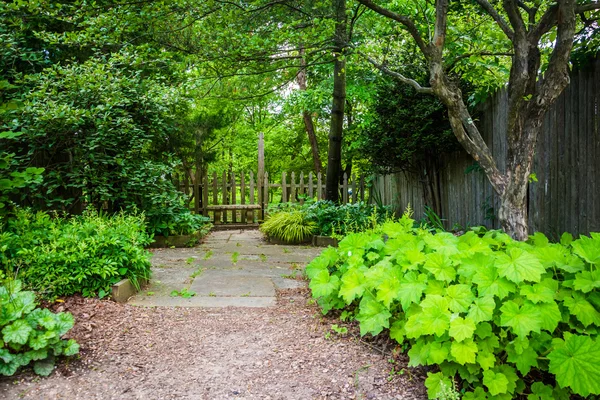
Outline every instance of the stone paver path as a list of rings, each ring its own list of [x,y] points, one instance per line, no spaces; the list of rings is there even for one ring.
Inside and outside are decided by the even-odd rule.
[[[273,245],[265,241],[262,234],[256,230],[218,231],[211,233],[199,247],[186,249],[156,249],[153,258],[153,276],[149,286],[130,300],[130,304],[144,306],[219,307],[267,307],[276,305],[275,289],[287,289],[303,287],[306,283],[300,280],[304,266],[320,253],[322,249],[304,246]],[[183,289],[196,294],[189,298],[172,295],[174,290],[181,293]]]

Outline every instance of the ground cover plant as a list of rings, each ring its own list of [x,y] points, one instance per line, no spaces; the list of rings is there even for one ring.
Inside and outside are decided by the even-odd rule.
[[[300,210],[283,210],[275,213],[269,216],[259,229],[269,237],[289,243],[301,243],[310,239],[317,231],[317,224],[309,219],[304,211]]]
[[[4,225],[0,226],[0,267],[7,275],[19,277],[28,288],[34,290],[45,297],[65,296],[80,293],[86,296],[104,296],[108,294],[111,286],[123,278],[129,278],[137,288],[141,279],[148,279],[150,275],[149,253],[143,248],[152,240],[146,232],[144,216],[138,215],[117,214],[112,216],[103,215],[93,210],[86,211],[83,215],[70,218],[52,216],[48,213],[17,209],[12,217],[7,219]]]
[[[62,355],[71,356],[79,353],[79,346],[73,339],[65,340],[60,338],[74,326],[74,319],[71,314],[62,312],[55,314],[48,310],[36,307],[35,293],[28,291],[23,291],[20,280],[7,280],[0,270],[0,375],[11,376],[20,368],[28,365],[33,362],[33,369],[37,374],[45,376],[49,375],[54,367],[55,358]]]
[[[339,249],[329,248],[307,266],[306,272],[314,296],[325,314],[333,309],[345,309],[358,321],[362,335],[387,333],[409,352],[410,366],[430,365],[426,384],[430,398],[436,398],[458,378],[464,399],[508,399],[524,394],[530,399],[565,399],[574,394],[584,396],[600,394],[600,344],[597,337],[600,324],[600,273],[600,233],[574,240],[570,234],[563,235],[560,243],[550,243],[544,235],[537,233],[527,242],[515,241],[503,232],[474,229],[459,237],[447,232],[432,233],[429,229],[414,228],[414,221],[406,214],[397,222],[386,222],[380,230],[349,235],[339,243]]]

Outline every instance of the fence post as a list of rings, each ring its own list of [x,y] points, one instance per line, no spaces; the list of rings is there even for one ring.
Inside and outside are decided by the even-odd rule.
[[[286,177],[287,173],[285,172],[286,171],[282,172],[282,198],[281,202],[284,203],[288,201],[287,190],[287,181]]]
[[[294,203],[296,201],[295,194],[295,172],[293,172],[291,173],[290,192],[290,202]]]
[[[204,170],[203,179],[203,186],[202,191],[203,195],[202,206],[202,213],[204,216],[208,216],[208,212],[207,208],[208,204],[209,189],[208,178],[208,172]]]
[[[231,177],[231,204],[234,205],[237,203],[236,198],[237,193],[235,173],[232,170]],[[232,222],[235,223],[237,222],[237,212],[236,210],[232,210]]]
[[[313,182],[313,174],[314,173],[310,172],[308,178],[308,194],[310,199],[312,200],[313,198],[314,193]]]
[[[240,201],[241,205],[245,205],[245,174],[246,173],[242,172],[240,178],[241,179],[240,184],[240,188],[241,194]],[[246,223],[246,213],[243,209],[241,212],[240,218],[240,222],[242,223]]]
[[[227,176],[226,172],[222,172],[222,203],[223,205],[227,205],[228,203]],[[223,223],[227,223],[227,211],[223,209]]]
[[[317,175],[317,199],[318,201],[322,199],[322,175],[320,171]]]
[[[303,205],[304,203],[304,197],[303,199],[304,193],[304,175],[302,171],[300,174],[300,179],[299,196],[298,195],[300,204]]]
[[[365,189],[364,174],[361,174],[360,179],[360,199],[363,203],[365,199]]]
[[[255,187],[254,176],[253,171],[250,171],[249,174],[250,183],[249,196],[249,204],[256,204],[254,203],[255,195],[254,197]],[[246,217],[247,221],[247,223],[254,223],[254,210],[249,210]]]

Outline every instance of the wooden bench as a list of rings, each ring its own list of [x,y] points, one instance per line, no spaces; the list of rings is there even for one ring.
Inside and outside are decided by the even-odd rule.
[[[210,205],[205,207],[206,211],[214,211],[214,224],[217,225],[222,224],[221,214],[230,210],[236,213],[238,210],[245,211],[245,219],[242,213],[242,222],[250,224],[254,223],[254,212],[261,209],[261,204],[246,204],[242,205],[238,204],[234,204],[232,205]]]

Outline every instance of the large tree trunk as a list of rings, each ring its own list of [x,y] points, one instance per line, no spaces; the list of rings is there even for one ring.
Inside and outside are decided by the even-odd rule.
[[[320,157],[318,143],[311,113],[307,110],[303,110],[303,120],[311,149],[315,174],[322,172],[322,163]],[[304,55],[305,52],[303,46],[300,49],[301,61],[301,69],[298,74],[296,79],[300,90],[305,92],[307,89],[306,61]]]
[[[386,66],[369,59],[371,63],[381,70],[412,86],[420,93],[433,93],[446,105],[451,126],[456,137],[463,147],[482,168],[501,201],[499,219],[504,230],[516,240],[528,239],[527,191],[537,139],[540,133],[544,114],[569,83],[569,59],[575,34],[577,12],[594,10],[600,7],[596,2],[578,6],[576,0],[559,0],[548,8],[536,21],[537,7],[529,7],[515,0],[503,0],[502,5],[505,16],[501,15],[488,0],[476,0],[487,14],[493,18],[512,43],[513,53],[508,92],[507,130],[498,134],[506,134],[507,146],[506,171],[500,171],[490,150],[481,135],[463,100],[459,87],[449,79],[444,68],[443,50],[445,45],[449,0],[435,0],[436,12],[435,31],[431,41],[426,41],[421,35],[415,23],[407,16],[394,13],[377,5],[371,0],[357,0],[362,4],[379,13],[404,25],[427,60],[430,72],[430,88],[421,87],[417,82],[398,73],[389,70]],[[539,76],[540,64],[540,39],[554,27],[558,29],[553,50],[543,76]],[[528,22],[523,21],[523,10],[527,10]]]
[[[328,159],[326,182],[326,199],[337,202],[339,198],[338,184],[341,171],[341,153],[343,133],[344,111],[346,96],[346,86],[345,57],[342,53],[346,42],[346,7],[345,0],[332,0],[336,18],[335,35],[334,43],[336,48],[334,52],[335,61],[334,66],[334,81],[333,98],[329,138]]]

